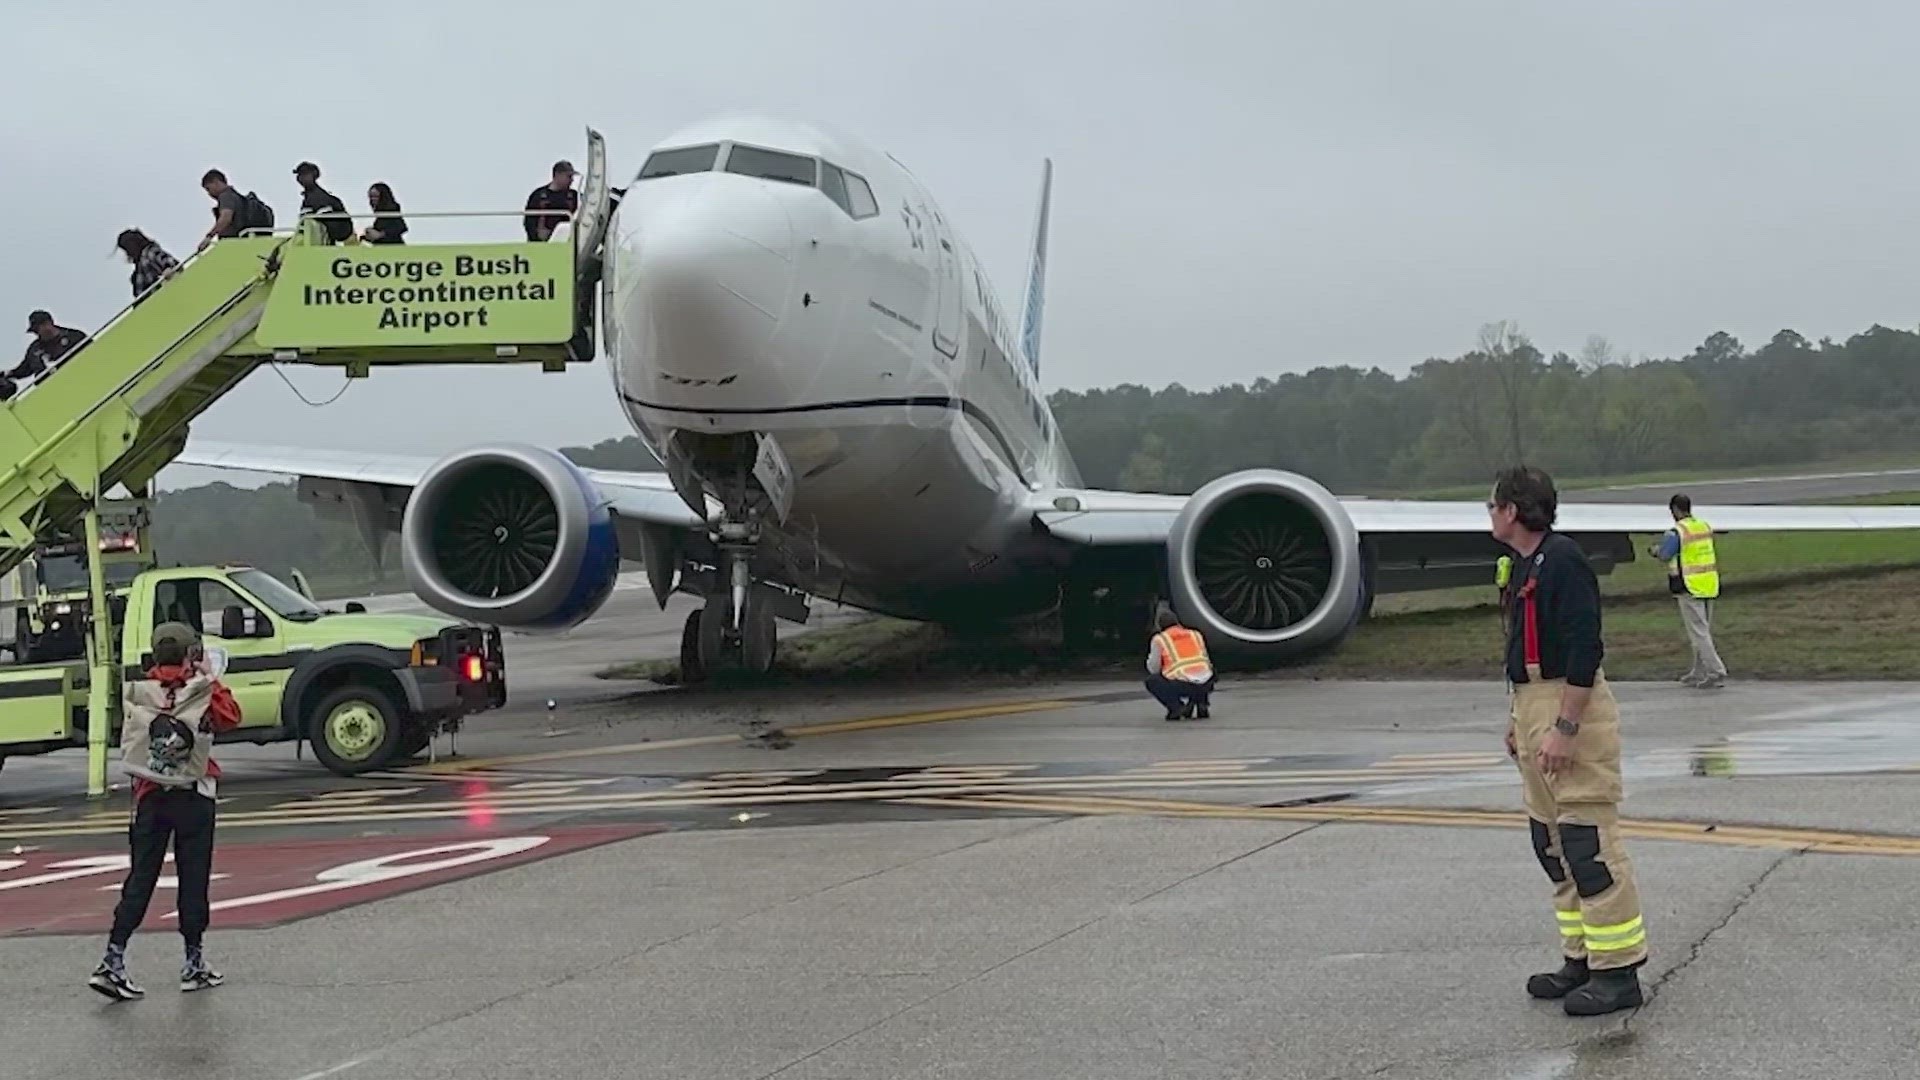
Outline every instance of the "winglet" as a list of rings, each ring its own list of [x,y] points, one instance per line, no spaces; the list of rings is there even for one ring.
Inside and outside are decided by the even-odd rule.
[[[1050,158],[1044,160],[1040,197],[1033,237],[1021,337],[1021,346],[1031,370],[1037,377],[1039,368],[1039,356],[1050,211],[1050,194],[1053,166]]]

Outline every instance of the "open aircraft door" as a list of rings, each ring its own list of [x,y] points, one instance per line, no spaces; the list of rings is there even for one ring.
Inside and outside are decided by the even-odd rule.
[[[572,235],[577,269],[584,271],[589,264],[598,262],[610,218],[610,198],[604,137],[589,126],[587,162],[578,210],[573,224]]]

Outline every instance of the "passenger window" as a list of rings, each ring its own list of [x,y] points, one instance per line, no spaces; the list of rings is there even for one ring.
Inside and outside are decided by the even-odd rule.
[[[735,144],[728,154],[725,171],[755,177],[810,186],[815,186],[816,160],[811,158]]]
[[[851,214],[857,219],[861,219],[877,215],[879,212],[876,200],[867,182],[860,175],[845,171],[844,176],[846,182]]]
[[[834,202],[851,216],[852,210],[848,197],[847,187],[844,174],[838,167],[826,162],[821,162],[821,190]]]
[[[657,151],[648,158],[637,179],[642,180],[658,177],[709,171],[713,169],[718,153],[718,144],[706,145]]]

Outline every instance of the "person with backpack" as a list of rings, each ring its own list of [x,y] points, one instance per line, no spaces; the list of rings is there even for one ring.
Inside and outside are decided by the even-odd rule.
[[[209,754],[218,733],[239,726],[241,711],[208,662],[197,632],[183,623],[165,623],[154,629],[149,666],[142,677],[125,685],[121,767],[133,778],[133,805],[129,830],[131,866],[122,887],[104,957],[87,982],[90,988],[111,999],[136,1000],[145,992],[128,978],[124,956],[132,934],[144,920],[171,840],[178,884],[179,929],[186,949],[179,988],[187,993],[221,985],[225,978],[206,964],[202,938],[211,918],[209,897],[219,768]]]
[[[202,187],[214,202],[213,214],[214,222],[196,249],[203,250],[217,239],[237,237],[246,229],[271,229],[273,225],[273,211],[253,192],[243,195],[231,186],[225,174],[220,169],[210,169],[203,175]]]
[[[301,216],[319,215],[329,243],[338,244],[347,242],[354,234],[353,221],[342,200],[319,184],[320,170],[316,163],[304,161],[295,166],[294,175],[302,190]]]

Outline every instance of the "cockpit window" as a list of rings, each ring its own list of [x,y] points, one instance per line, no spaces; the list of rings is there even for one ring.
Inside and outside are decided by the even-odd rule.
[[[804,185],[810,187],[815,185],[816,160],[812,158],[735,144],[728,155],[724,171],[767,179]]]
[[[648,158],[639,175],[640,180],[658,177],[710,171],[714,167],[718,152],[718,144],[669,149],[657,151]]]
[[[820,187],[823,192],[844,211],[851,215],[852,210],[848,197],[846,179],[841,169],[835,165],[822,161],[821,166]]]
[[[865,179],[848,171],[845,175],[849,198],[850,212],[855,219],[862,219],[879,214],[879,208],[870,187]]]

